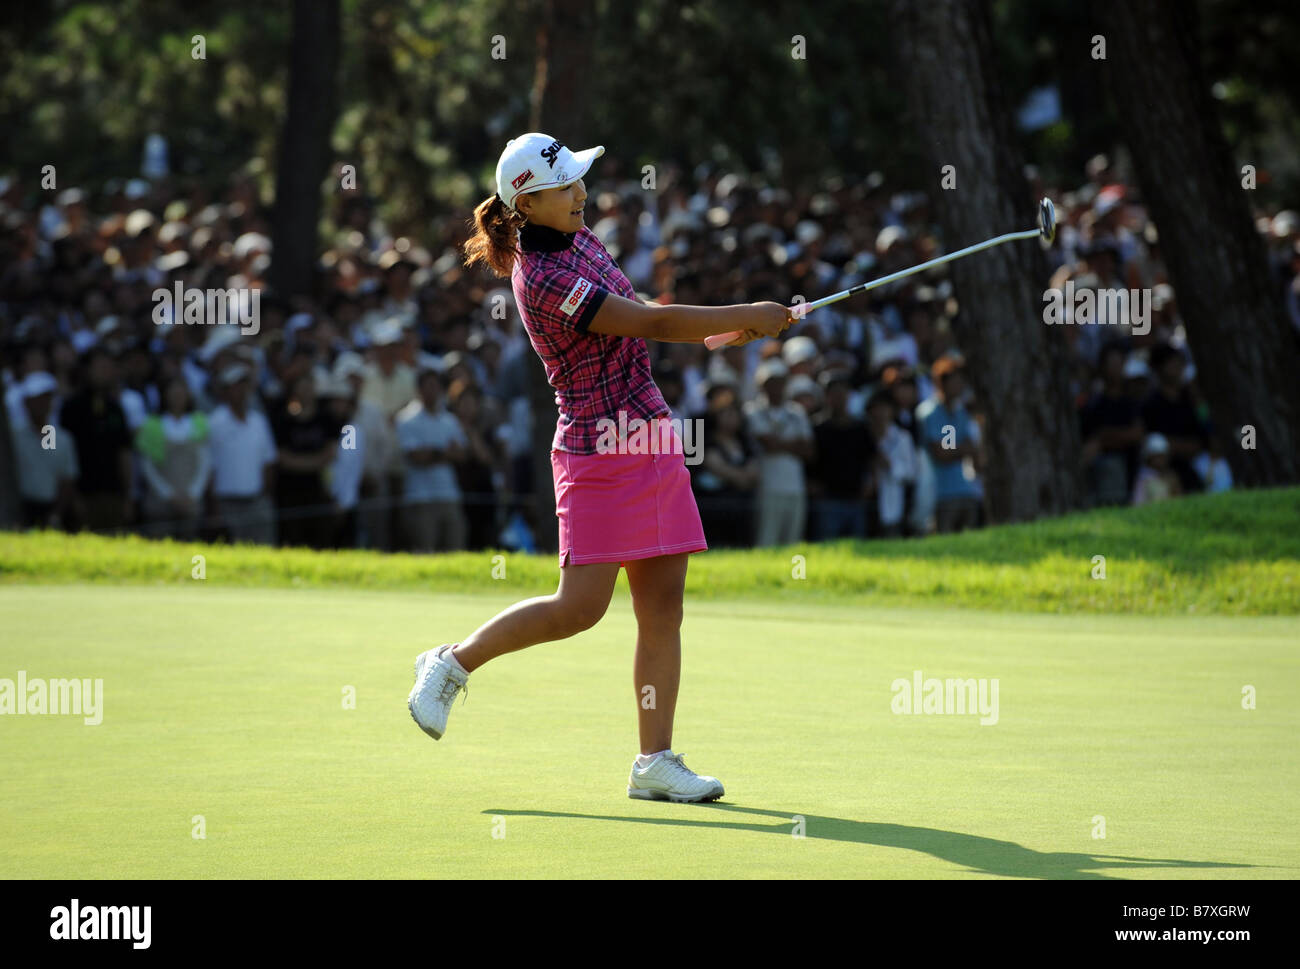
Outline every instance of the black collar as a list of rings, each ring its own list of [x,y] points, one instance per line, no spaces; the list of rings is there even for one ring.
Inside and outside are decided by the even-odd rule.
[[[573,245],[577,233],[564,233],[551,227],[527,223],[520,229],[519,237],[522,250],[526,252],[558,252],[566,250]]]

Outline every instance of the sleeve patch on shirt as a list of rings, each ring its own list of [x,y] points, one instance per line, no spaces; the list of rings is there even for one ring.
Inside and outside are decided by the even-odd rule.
[[[567,316],[572,317],[583,301],[591,291],[592,284],[584,278],[579,277],[575,285],[561,305],[562,312]]]

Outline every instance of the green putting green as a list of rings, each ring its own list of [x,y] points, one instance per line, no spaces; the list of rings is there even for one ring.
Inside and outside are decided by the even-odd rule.
[[[501,658],[475,674],[440,743],[427,738],[405,709],[417,652],[462,637],[515,595],[190,586],[0,585],[0,679],[103,678],[103,722],[91,727],[74,715],[4,714],[0,719],[7,782],[0,789],[0,878],[760,877],[1293,878],[1300,867],[1297,827],[1300,620],[1293,617],[1062,616],[810,603],[792,589],[741,600],[687,601],[683,675],[674,746],[694,769],[722,778],[728,794],[714,806],[629,801],[624,784],[637,747],[631,662],[635,627],[623,581],[603,622],[580,636]],[[979,713],[894,713],[917,670],[923,678],[997,681],[997,722],[982,726]],[[1246,688],[1256,691],[1256,709],[1242,708]]]

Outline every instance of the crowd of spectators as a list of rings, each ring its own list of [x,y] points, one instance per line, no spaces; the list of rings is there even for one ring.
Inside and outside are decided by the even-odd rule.
[[[462,268],[467,212],[452,214],[426,238],[394,237],[371,200],[351,191],[336,200],[337,237],[319,257],[312,296],[285,299],[270,288],[269,213],[250,181],[236,177],[218,193],[142,178],[46,193],[0,178],[0,321],[4,401],[25,525],[327,547],[432,550],[534,547],[531,490],[552,482],[534,480],[529,382],[537,365],[507,285]],[[651,344],[656,379],[677,418],[701,421],[703,448],[692,479],[711,545],[748,546],[845,537],[905,536],[978,527],[984,520],[984,417],[953,334],[958,305],[944,269],[818,311],[779,339],[712,353],[695,344]],[[617,179],[617,161],[607,156],[588,179],[590,224],[645,299],[692,304],[809,300],[941,254],[930,197],[890,190],[878,173],[795,192],[710,168],[659,171],[657,190]],[[1070,345],[1090,504],[1141,503],[1233,485],[1227,463],[1215,445],[1156,231],[1137,195],[1105,157],[1096,157],[1078,187],[1031,186],[1059,200],[1051,286],[1115,287],[1152,293],[1150,331],[1138,332],[1124,319],[1056,330]],[[196,325],[160,309],[153,293],[176,286],[258,295],[256,326]],[[1300,334],[1300,215],[1259,212],[1280,300]]]

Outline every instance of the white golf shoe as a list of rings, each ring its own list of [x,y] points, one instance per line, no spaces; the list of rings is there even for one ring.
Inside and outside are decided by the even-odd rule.
[[[684,755],[674,754],[669,750],[658,755],[648,766],[641,767],[635,760],[629,778],[627,791],[630,798],[679,802],[699,802],[716,800],[724,795],[723,785],[714,777],[696,774],[683,764]]]
[[[453,661],[450,655],[451,645],[444,645],[420,654],[415,663],[416,680],[408,698],[408,707],[412,717],[420,728],[436,741],[443,736],[451,707],[457,694],[463,689],[468,695],[467,676]]]

